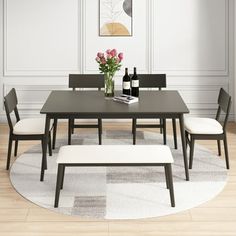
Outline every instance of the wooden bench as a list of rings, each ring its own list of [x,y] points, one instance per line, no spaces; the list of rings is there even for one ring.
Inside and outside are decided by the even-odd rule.
[[[63,187],[65,169],[66,166],[73,167],[77,166],[82,167],[96,167],[100,166],[105,167],[112,167],[135,166],[164,166],[165,172],[166,181],[167,189],[169,189],[171,204],[172,207],[175,207],[174,191],[173,184],[171,165],[173,162],[173,158],[169,147],[162,145],[101,145],[103,146],[95,145],[74,145],[70,146],[64,146],[60,148],[57,160],[58,168],[54,207],[58,207],[60,191]]]

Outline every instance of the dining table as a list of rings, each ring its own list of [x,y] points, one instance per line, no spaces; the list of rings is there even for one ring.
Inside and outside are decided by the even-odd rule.
[[[184,115],[190,112],[179,92],[174,90],[147,90],[139,92],[139,98],[138,102],[130,104],[126,104],[114,101],[113,99],[106,99],[104,96],[104,91],[98,91],[78,90],[74,91],[66,90],[59,90],[57,91],[51,91],[40,112],[42,114],[46,115],[44,140],[43,145],[42,163],[41,168],[40,181],[44,181],[44,174],[46,169],[47,157],[47,146],[49,134],[50,121],[56,119],[119,119],[176,119],[179,121],[179,125],[181,137],[183,158],[185,175],[187,182],[189,179],[189,175],[185,135],[184,124]],[[115,91],[116,95],[120,95],[121,91]]]

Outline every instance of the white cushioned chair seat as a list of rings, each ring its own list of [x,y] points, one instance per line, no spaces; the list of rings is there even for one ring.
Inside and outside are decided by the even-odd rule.
[[[185,119],[185,129],[191,134],[222,134],[223,132],[223,128],[222,126],[217,120],[209,118],[200,118],[188,117],[186,118]]]
[[[13,129],[13,133],[17,135],[29,135],[40,134],[44,134],[45,130],[45,118],[30,118],[28,119],[23,119],[16,123]],[[50,126],[50,130],[52,127],[52,123]]]

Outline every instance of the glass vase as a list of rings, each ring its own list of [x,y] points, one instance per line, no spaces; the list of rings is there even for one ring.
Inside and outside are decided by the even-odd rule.
[[[105,89],[104,94],[105,92],[105,98],[110,98],[114,97],[114,82],[113,75],[112,75],[109,73],[105,73],[104,75]]]

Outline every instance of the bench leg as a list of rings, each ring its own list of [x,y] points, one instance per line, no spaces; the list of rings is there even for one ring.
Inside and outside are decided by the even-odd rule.
[[[164,165],[165,174],[166,182],[166,188],[169,189],[169,185],[168,172],[167,165]]]
[[[174,190],[173,184],[172,171],[171,164],[167,164],[166,166],[168,175],[168,182],[170,195],[171,205],[173,207],[175,207],[175,203]]]
[[[65,169],[65,165],[63,165],[62,174],[62,179],[60,188],[62,191],[64,182]]]
[[[63,165],[61,164],[58,165],[57,178],[56,189],[55,193],[55,197],[54,208],[57,208],[58,207],[60,192],[61,187],[62,183],[63,175]]]

